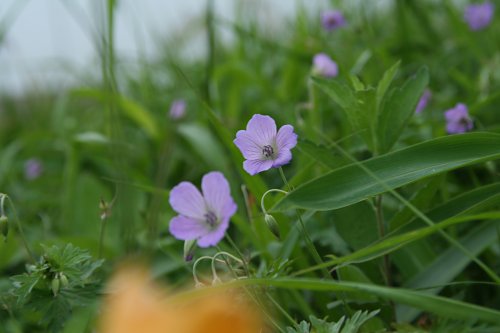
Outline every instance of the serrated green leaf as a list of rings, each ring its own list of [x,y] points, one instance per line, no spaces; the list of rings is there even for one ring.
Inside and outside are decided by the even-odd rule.
[[[414,114],[416,106],[425,89],[428,84],[429,78],[428,70],[424,67],[419,70],[414,77],[408,79],[402,87],[392,89],[384,98],[379,110],[378,115],[376,132],[377,134],[377,153],[382,154],[388,152],[395,143],[401,134],[410,118]]]
[[[377,108],[378,112],[380,111],[380,107],[382,103],[384,97],[387,91],[394,79],[394,78],[398,72],[400,65],[401,61],[398,61],[390,68],[385,72],[377,87],[376,96]]]

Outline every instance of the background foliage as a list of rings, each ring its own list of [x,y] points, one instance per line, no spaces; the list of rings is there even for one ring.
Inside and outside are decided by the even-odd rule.
[[[298,11],[297,16],[272,32],[242,10],[234,23],[219,19],[208,1],[207,14],[195,28],[207,34],[207,57],[191,61],[184,60],[181,50],[194,32],[188,31],[164,45],[165,52],[154,62],[130,64],[115,56],[113,45],[113,16],[118,3],[108,0],[106,23],[95,42],[100,54],[101,75],[64,92],[34,91],[19,97],[3,95],[0,100],[0,190],[13,201],[5,206],[11,232],[0,246],[0,332],[89,332],[95,319],[103,283],[119,261],[133,254],[148,258],[155,276],[177,286],[192,282],[192,264],[183,261],[183,244],[168,234],[168,221],[175,215],[168,203],[168,190],[184,179],[198,185],[202,176],[213,169],[224,172],[239,208],[228,232],[250,267],[248,285],[263,285],[262,299],[282,332],[355,332],[395,331],[402,332],[500,332],[500,265],[499,218],[500,180],[498,159],[500,155],[500,24],[497,19],[485,30],[471,32],[462,18],[464,5],[445,1],[394,1],[380,10],[372,0],[353,7],[333,1],[331,5],[343,10],[349,25],[330,33],[322,30],[318,12]],[[272,188],[286,189],[276,169],[251,177],[242,170],[242,156],[231,140],[254,113],[269,114],[280,124],[292,124],[300,138],[291,163],[283,169],[294,191],[285,197],[279,194],[266,196],[266,205],[277,221],[282,239],[276,239],[267,227],[259,203],[265,191]],[[446,135],[443,111],[460,102],[467,104],[474,122],[474,133]],[[311,76],[312,57],[319,52],[327,53],[339,64],[339,76],[332,80]],[[187,101],[187,116],[177,121],[168,117],[168,106],[179,97]],[[29,181],[24,175],[25,162],[34,157],[44,166],[41,176]],[[34,257],[32,262],[22,245],[14,215],[16,208]],[[432,91],[432,99],[422,114],[414,114],[415,105],[426,87]],[[236,254],[233,245],[225,240],[218,249],[196,250],[194,259],[223,250]],[[226,45],[218,39],[222,30],[230,32],[235,41]],[[203,282],[210,283],[210,267],[199,266]],[[377,222],[382,217],[386,233],[380,236]]]

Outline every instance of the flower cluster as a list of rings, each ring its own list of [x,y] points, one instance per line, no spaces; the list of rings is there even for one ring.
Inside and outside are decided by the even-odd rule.
[[[213,246],[220,242],[229,226],[230,218],[235,214],[237,207],[230,193],[230,186],[223,174],[219,172],[210,172],[203,177],[201,186],[202,193],[190,182],[182,182],[171,190],[169,200],[171,207],[179,214],[170,220],[169,231],[175,238],[189,242],[188,249],[189,257],[192,250],[192,245],[195,240],[199,247],[208,247]],[[244,170],[253,175],[266,170],[282,166],[290,162],[292,158],[291,149],[297,145],[297,135],[291,125],[284,125],[278,131],[275,122],[270,116],[255,114],[248,123],[246,130],[238,130],[234,143],[240,150],[246,160],[243,164]]]

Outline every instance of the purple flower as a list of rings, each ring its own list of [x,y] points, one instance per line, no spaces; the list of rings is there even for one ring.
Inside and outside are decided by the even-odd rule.
[[[338,72],[338,66],[327,54],[323,53],[319,53],[314,56],[313,61],[313,73],[326,77],[333,77],[337,76]]]
[[[415,111],[417,114],[421,113],[426,107],[432,95],[431,91],[428,89],[426,89],[419,100]]]
[[[463,133],[469,131],[473,128],[473,122],[468,113],[468,110],[466,105],[462,103],[458,103],[454,108],[450,109],[445,112],[445,116],[447,124],[446,125],[447,132],[450,134],[454,134]]]
[[[169,115],[171,119],[176,120],[180,119],[184,117],[186,112],[186,103],[183,99],[174,100],[170,107]]]
[[[224,236],[225,232],[229,226],[229,221],[236,211],[237,207],[230,194],[230,186],[221,172],[210,172],[203,177],[202,182],[202,189],[203,195],[191,182],[182,182],[173,188],[170,193],[169,202],[172,207],[179,215],[171,219],[169,227],[170,233],[176,238],[182,240],[197,240],[198,246],[203,247],[213,246],[220,242]]]
[[[323,28],[328,31],[331,31],[344,26],[346,25],[346,21],[343,15],[340,11],[334,10],[327,10],[321,14],[321,20]]]
[[[291,149],[297,145],[297,135],[291,125],[285,125],[280,128],[278,132],[275,121],[269,116],[257,114],[250,119],[245,130],[241,130],[237,132],[234,142],[236,146],[240,149],[245,159],[243,166],[244,170],[253,175],[269,169],[273,167],[276,168],[289,163],[292,158]]]
[[[465,20],[468,24],[471,30],[480,30],[484,28],[489,25],[493,17],[494,10],[494,6],[491,2],[487,1],[481,4],[473,4],[469,5],[465,8],[464,15]]]
[[[39,177],[43,171],[43,166],[40,160],[35,158],[30,158],[32,159],[27,160],[24,165],[24,174],[26,179],[29,180],[33,180]]]

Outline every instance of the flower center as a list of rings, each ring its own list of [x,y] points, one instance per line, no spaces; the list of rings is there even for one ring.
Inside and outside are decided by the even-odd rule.
[[[212,211],[208,211],[205,215],[204,213],[205,220],[211,227],[215,227],[217,222],[217,217]]]
[[[327,21],[328,25],[335,25],[337,22],[337,18],[335,17],[329,17]]]
[[[273,156],[274,152],[274,151],[271,145],[265,145],[262,150],[263,155],[268,158]]]

